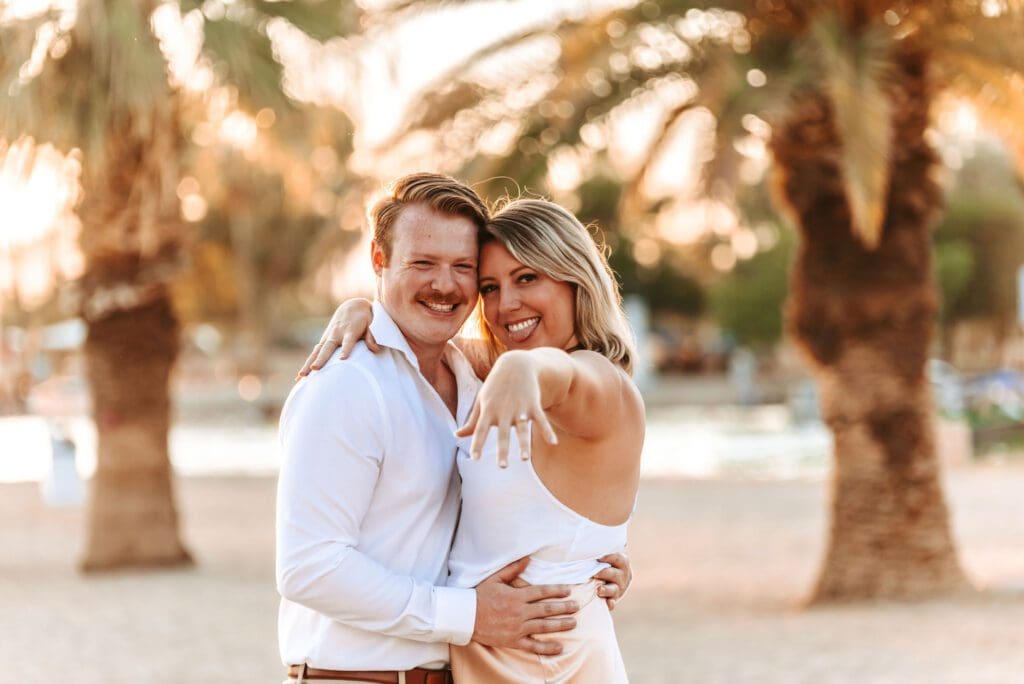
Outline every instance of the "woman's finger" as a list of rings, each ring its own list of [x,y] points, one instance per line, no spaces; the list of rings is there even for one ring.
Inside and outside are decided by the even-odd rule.
[[[511,427],[508,423],[504,423],[497,426],[498,433],[497,444],[497,463],[500,468],[507,468],[508,464],[508,456]]]
[[[478,402],[473,407],[469,416],[465,424],[458,428],[454,433],[456,437],[466,437],[473,434],[480,415],[480,407]]]
[[[367,330],[365,337],[364,337],[366,345],[369,350],[374,353],[379,353],[382,349],[375,339],[371,331]]]
[[[323,341],[318,353],[316,360],[313,365],[313,369],[319,370],[329,361],[334,352],[338,347],[338,343],[329,338]]]
[[[539,428],[541,430],[545,440],[551,445],[558,445],[558,438],[546,415],[542,410],[534,414],[534,418],[535,422]]]
[[[470,449],[470,455],[473,460],[480,460],[483,447],[490,430],[493,425],[491,421],[487,419],[479,419],[476,423],[473,432],[473,437]]]
[[[529,460],[531,456],[531,439],[529,427],[529,417],[526,413],[520,415],[514,423],[515,427],[520,456],[521,460]]]
[[[347,359],[351,351],[357,341],[354,334],[350,333],[346,333],[343,337],[340,348],[340,358]]]
[[[473,408],[469,413],[469,418],[467,418],[465,423],[459,429],[455,431],[455,436],[460,437],[467,437],[472,434],[476,427],[476,421],[480,420],[480,403],[474,403]]]
[[[302,377],[308,376],[312,369],[320,348],[320,344],[318,343],[306,359],[296,376],[296,381]]]

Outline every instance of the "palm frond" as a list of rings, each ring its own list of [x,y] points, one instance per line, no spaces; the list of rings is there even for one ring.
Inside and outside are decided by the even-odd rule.
[[[950,91],[972,103],[985,122],[1011,147],[1018,174],[1024,179],[1024,133],[1019,125],[1024,115],[1024,77],[1021,72],[1009,70],[974,58],[963,52],[947,52],[936,58],[935,65],[940,77]]]
[[[360,11],[357,5],[350,0],[249,0],[253,8],[265,17],[279,17],[284,19],[307,35],[321,42],[334,38],[347,36],[360,29]]]
[[[447,68],[434,79],[420,88],[419,95],[414,96],[410,110],[411,114],[385,145],[390,145],[414,130],[425,128],[430,129],[450,120],[459,112],[479,104],[494,92],[481,87],[469,76],[479,63],[546,34],[549,29],[545,26],[528,28],[485,46]]]
[[[695,43],[686,46],[684,55],[661,54],[661,60],[652,65],[631,64],[626,72],[610,66],[612,56],[620,60],[647,35],[660,29],[673,33],[675,21],[644,21],[639,8],[635,7],[627,10],[607,10],[581,17],[556,18],[556,24],[531,28],[487,46],[443,74],[410,109],[414,113],[394,138],[399,139],[414,130],[437,128],[459,116],[463,123],[474,117],[479,128],[512,119],[519,122],[522,138],[537,141],[542,132],[547,142],[539,145],[538,152],[542,154],[555,144],[576,144],[583,124],[601,117],[620,104],[648,93],[663,76],[696,70],[706,47]],[[502,54],[530,40],[553,36],[559,40],[560,54],[556,62],[507,68],[508,79],[493,79],[486,87],[477,80],[477,67],[482,59]],[[505,94],[536,84],[538,74],[557,73],[562,75],[539,103],[530,104],[517,110],[505,102]],[[678,2],[679,7],[692,7],[694,3]],[[619,39],[609,39],[609,32],[615,32]],[[549,113],[553,107],[561,112],[557,116]]]
[[[696,73],[691,69],[688,74],[696,79],[698,90],[696,97],[680,104],[666,112],[658,129],[643,156],[643,160],[622,195],[622,209],[626,214],[637,215],[646,209],[642,204],[641,189],[652,167],[662,160],[664,147],[670,142],[677,127],[682,119],[696,107],[705,107],[715,112],[717,119],[721,104],[726,98],[725,91],[734,87],[737,77],[730,59],[726,59],[727,55],[720,54],[718,58],[709,60],[702,73]]]
[[[82,9],[74,32],[77,40],[88,46],[96,80],[106,81],[106,98],[114,112],[122,108],[128,116],[144,127],[139,134],[148,135],[149,118],[147,114],[154,106],[158,106],[167,99],[169,92],[166,63],[156,39],[149,26],[149,18],[134,0],[109,0],[101,6],[95,3],[87,3]]]
[[[35,100],[25,88],[31,83],[26,77],[25,70],[36,47],[40,29],[54,23],[57,13],[51,11],[26,19],[0,24],[0,138],[13,140],[23,135],[32,135],[34,131],[28,130],[26,124],[36,119],[38,108]]]
[[[892,70],[888,56],[892,40],[882,31],[871,28],[856,33],[848,31],[837,17],[826,16],[818,20],[810,32],[812,48],[821,59],[824,79],[824,89],[832,102],[836,128],[842,141],[840,167],[843,173],[854,233],[867,248],[872,249],[879,244],[885,217],[890,166],[889,161],[893,135],[892,106],[885,84]]]
[[[50,142],[65,150],[77,147],[84,151],[87,162],[84,169],[86,175],[101,172],[110,136],[135,135],[147,136],[153,131],[169,101],[166,66],[158,45],[148,25],[148,20],[131,0],[111,0],[103,5],[92,3],[81,5],[75,25],[58,39],[66,43],[63,53],[47,55],[35,77],[7,82],[8,95],[3,102],[3,128],[6,136],[30,135],[40,141]],[[11,60],[9,69],[5,68],[5,78],[14,77],[16,60]]]
[[[459,112],[486,100],[495,90],[479,87],[476,77],[480,64],[536,39],[555,36],[560,43],[561,55],[557,66],[570,82],[569,87],[586,87],[581,75],[589,68],[607,69],[607,56],[616,49],[609,41],[609,26],[616,22],[636,33],[654,24],[643,19],[643,11],[639,5],[625,9],[606,9],[580,15],[570,12],[553,13],[546,17],[540,17],[535,24],[487,44],[451,65],[433,80],[422,87],[411,108],[414,113],[393,138],[399,138],[418,128],[432,128],[427,122],[441,122],[450,120]],[[611,81],[612,92],[597,98],[621,102],[623,84],[631,89],[647,78],[656,77],[679,67],[679,63],[667,63],[667,69],[651,69],[645,74],[643,69],[636,68],[626,77]],[[668,10],[681,11],[699,4],[691,1],[675,0],[661,5],[660,15],[665,15]],[[526,80],[522,75],[510,74],[503,89]],[[421,7],[442,7],[458,4],[442,1],[422,3]],[[479,0],[479,4],[486,4],[487,0]]]
[[[0,23],[0,76],[5,87],[5,92],[18,77],[18,72],[25,63],[29,61],[36,43],[38,31],[45,25],[55,22],[60,14],[55,10],[49,10],[27,18],[4,22]]]
[[[792,93],[797,89],[817,82],[818,70],[792,51],[785,42],[764,38],[754,44],[751,53],[737,53],[729,44],[718,44],[705,47],[700,58],[686,68],[686,73],[697,85],[697,95],[692,102],[683,104],[667,116],[645,155],[645,160],[623,195],[623,208],[636,212],[641,211],[640,190],[649,169],[665,156],[664,150],[672,139],[672,133],[679,119],[695,107],[706,107],[715,117],[715,147],[701,169],[703,190],[728,203],[733,203],[733,198],[724,195],[735,194],[740,184],[739,173],[742,155],[733,143],[749,133],[742,122],[747,114],[754,114],[770,123],[782,121],[790,110]],[[765,85],[752,86],[744,76],[749,70],[756,67],[767,73]]]
[[[283,71],[281,63],[275,59],[274,50],[270,39],[260,27],[244,22],[221,19],[204,21],[202,52],[222,81],[237,88],[240,102],[247,109],[254,111],[267,107],[280,111],[291,107],[291,102],[282,90],[281,82]]]
[[[267,33],[268,20],[282,19],[311,39],[321,42],[350,35],[361,28],[363,14],[356,4],[347,0],[240,0],[224,13],[204,16],[202,53],[222,82],[236,89],[243,107],[254,111],[268,106],[282,114],[293,105],[282,86],[283,66]],[[204,3],[191,0],[181,0],[180,9],[183,15],[202,7]]]
[[[975,13],[965,16],[958,15],[952,18],[942,14],[922,32],[928,41],[935,59],[941,61],[947,56],[983,63],[993,67],[1015,72],[1024,72],[1024,9],[1008,10],[1003,14],[996,17],[988,17]]]
[[[1014,0],[1005,4],[1003,14],[988,18],[976,12],[939,15],[926,33],[933,53],[933,64],[939,83],[974,105],[983,119],[1010,147],[1018,175],[1024,179],[1024,134],[1019,126],[1024,114],[1024,2]]]

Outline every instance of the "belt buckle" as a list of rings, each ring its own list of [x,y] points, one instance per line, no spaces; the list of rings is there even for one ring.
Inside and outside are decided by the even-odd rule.
[[[450,670],[445,669],[441,670],[428,672],[424,678],[424,684],[450,684],[451,680],[450,675]]]

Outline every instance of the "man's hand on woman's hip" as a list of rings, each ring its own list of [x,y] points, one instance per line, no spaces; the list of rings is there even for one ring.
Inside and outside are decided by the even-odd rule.
[[[544,585],[516,587],[511,584],[527,566],[530,559],[524,558],[509,564],[476,586],[477,599],[476,620],[472,640],[485,645],[516,648],[542,655],[558,655],[563,648],[557,641],[536,639],[534,635],[561,632],[573,629],[577,622],[571,615],[579,610],[578,602],[570,600],[557,601],[570,596],[570,588],[564,585]]]

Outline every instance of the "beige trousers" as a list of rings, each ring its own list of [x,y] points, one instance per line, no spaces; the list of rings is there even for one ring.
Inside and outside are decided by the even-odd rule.
[[[610,614],[605,600],[596,595],[598,580],[574,586],[571,597],[582,606],[576,615],[577,625],[573,630],[545,635],[538,635],[536,639],[551,639],[563,644],[563,652],[556,656],[542,656],[517,649],[488,647],[471,641],[467,646],[451,646],[451,663],[455,684],[616,684],[628,682]]]

